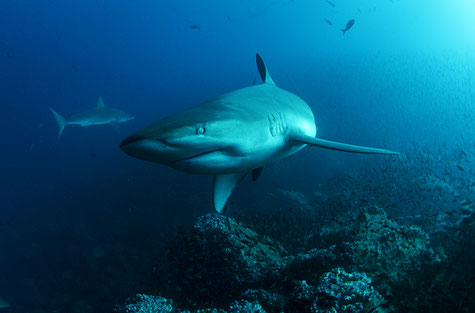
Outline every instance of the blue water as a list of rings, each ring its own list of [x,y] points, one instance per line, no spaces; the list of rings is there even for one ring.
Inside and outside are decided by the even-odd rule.
[[[197,1],[105,0],[64,1],[0,1],[0,135],[2,146],[0,157],[0,221],[8,224],[0,228],[0,295],[12,305],[6,312],[107,312],[119,299],[142,288],[154,257],[175,230],[191,223],[199,215],[211,212],[211,177],[188,175],[163,166],[132,159],[120,150],[119,143],[128,135],[160,118],[226,92],[260,82],[255,64],[255,52],[262,55],[277,85],[302,97],[314,110],[319,134],[322,138],[370,146],[386,147],[404,153],[417,144],[430,144],[433,149],[449,149],[454,146],[474,147],[475,47],[473,13],[475,7],[469,0],[453,2],[440,0],[334,1],[335,7],[322,0]],[[305,150],[266,169],[258,183],[244,182],[233,196],[230,209],[236,213],[246,207],[264,206],[263,197],[281,188],[310,191],[326,180],[360,165],[373,156],[349,155],[315,148]],[[48,106],[66,116],[92,108],[100,95],[107,105],[129,112],[137,118],[121,125],[119,133],[109,126],[68,127],[58,140],[56,123]],[[340,31],[349,19],[355,19],[355,25],[343,37]],[[330,19],[332,27],[323,20]]]

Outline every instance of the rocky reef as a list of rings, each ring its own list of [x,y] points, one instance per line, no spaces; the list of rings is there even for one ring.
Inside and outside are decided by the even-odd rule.
[[[126,309],[125,305],[148,303],[133,297],[116,307],[116,312],[166,312],[171,306],[175,312],[377,312],[454,312],[458,313],[473,312],[475,307],[475,200],[473,196],[475,188],[475,156],[472,142],[468,150],[434,150],[417,146],[400,158],[377,158],[357,170],[336,175],[317,187],[306,191],[280,190],[272,195],[270,207],[262,207],[245,216],[206,215],[198,219],[191,230],[182,233],[170,242],[168,252],[155,266],[145,291],[154,301],[158,308]]]
[[[419,226],[403,226],[399,225],[388,217],[384,210],[378,207],[374,206],[363,211],[358,218],[357,222],[354,227],[355,241],[353,242],[354,252],[352,256],[355,263],[360,271],[367,272],[375,281],[381,290],[386,294],[390,294],[392,285],[409,282],[414,276],[414,272],[420,272],[424,266],[433,266],[441,261],[439,256],[435,254],[430,245],[429,237]]]
[[[280,262],[286,254],[285,249],[268,237],[259,235],[251,229],[240,224],[234,219],[219,215],[207,215],[199,218],[190,233],[183,233],[170,243],[164,265],[156,275],[157,281],[157,290],[178,302],[190,307],[200,307],[212,305],[226,306],[241,295],[246,290],[260,285],[271,269],[274,262]]]
[[[196,222],[191,231],[181,233],[178,237],[171,241],[166,255],[161,263],[157,264],[146,292],[130,298],[115,307],[114,313],[189,312],[364,312],[391,312],[397,309],[395,286],[399,290],[407,285],[407,291],[415,284],[414,278],[428,268],[432,268],[444,262],[431,248],[428,235],[419,227],[400,225],[388,217],[384,210],[376,206],[371,206],[354,215],[348,215],[343,222],[334,223],[324,229],[306,235],[307,241],[306,250],[298,253],[289,253],[292,249],[289,244],[260,231],[249,220],[213,214],[202,216]]]

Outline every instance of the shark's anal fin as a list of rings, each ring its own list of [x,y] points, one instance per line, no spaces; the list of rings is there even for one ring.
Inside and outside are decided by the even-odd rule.
[[[257,180],[260,176],[264,167],[262,166],[263,167],[256,168],[252,170],[252,179],[253,181],[257,181]]]
[[[224,213],[229,198],[231,194],[235,188],[242,180],[246,175],[248,171],[239,173],[216,175],[214,178],[213,187],[213,198],[215,210],[219,213]]]
[[[390,150],[359,146],[342,143],[330,141],[312,137],[306,136],[297,135],[289,136],[289,140],[297,143],[320,147],[328,149],[341,151],[354,153],[373,154],[400,154]]]
[[[104,108],[104,104],[101,96],[100,95],[97,101],[96,108]]]
[[[259,73],[261,78],[264,83],[275,85],[275,84],[270,75],[261,56],[258,54],[256,54],[256,61]]]

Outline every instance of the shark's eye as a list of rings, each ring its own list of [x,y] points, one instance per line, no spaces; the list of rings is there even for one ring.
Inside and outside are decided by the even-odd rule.
[[[199,135],[203,135],[205,132],[205,128],[202,126],[198,126],[196,130],[196,133]]]

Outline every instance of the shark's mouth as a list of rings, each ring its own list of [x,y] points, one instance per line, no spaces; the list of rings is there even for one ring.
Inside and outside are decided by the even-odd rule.
[[[183,158],[172,161],[168,163],[167,164],[167,165],[171,165],[179,163],[185,161],[193,159],[200,157],[217,152],[219,152],[223,150],[221,149],[216,149],[212,150],[204,152],[198,154]]]

